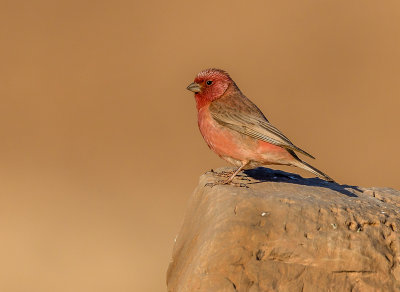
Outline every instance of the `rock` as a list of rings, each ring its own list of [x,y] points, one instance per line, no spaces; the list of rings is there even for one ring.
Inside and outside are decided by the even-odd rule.
[[[247,171],[234,181],[243,185],[217,185],[213,187],[204,185],[222,179],[214,172],[209,172],[201,176],[199,185],[191,197],[180,233],[177,237],[167,275],[168,291],[400,291],[400,192],[389,188],[360,188],[326,182],[316,178],[306,179],[294,174],[262,168]]]

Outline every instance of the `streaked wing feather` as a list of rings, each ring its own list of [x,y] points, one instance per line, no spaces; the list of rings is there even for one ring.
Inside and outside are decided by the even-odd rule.
[[[247,104],[238,102],[236,98],[234,105],[225,103],[226,102],[218,100],[213,102],[210,106],[210,112],[213,118],[220,124],[253,138],[267,142],[272,144],[299,152],[314,159],[314,157],[305,151],[296,146],[284,135],[276,128],[270,124],[258,108],[253,104],[258,111],[254,112],[254,108],[249,108]],[[239,111],[233,106],[239,106],[241,110]]]

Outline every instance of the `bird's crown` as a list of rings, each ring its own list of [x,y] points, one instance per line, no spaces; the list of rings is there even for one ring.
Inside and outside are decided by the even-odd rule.
[[[221,69],[214,68],[211,68],[203,70],[197,74],[196,79],[201,80],[201,79],[214,78],[221,79],[219,78],[231,80],[231,78],[227,72]]]

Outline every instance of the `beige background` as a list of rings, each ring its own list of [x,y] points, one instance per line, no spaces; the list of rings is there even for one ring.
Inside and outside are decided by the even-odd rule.
[[[399,188],[400,26],[400,5],[398,1],[85,1],[4,1],[0,2],[0,254],[0,291],[165,291],[165,275],[175,235],[179,229],[187,201],[201,173],[226,164],[209,150],[198,132],[193,95],[184,89],[200,70],[212,66],[227,70],[245,94],[259,106],[270,120],[296,144],[318,157],[313,164],[340,182],[365,186],[387,186]]]

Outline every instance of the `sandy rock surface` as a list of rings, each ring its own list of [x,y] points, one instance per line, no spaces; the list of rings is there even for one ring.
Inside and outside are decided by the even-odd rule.
[[[235,182],[243,183],[242,187],[229,185],[204,186],[221,179],[214,171],[201,175],[199,184],[190,199],[182,227],[177,237],[167,275],[168,291],[400,291],[400,192],[389,188],[362,188],[325,182],[318,179],[305,179],[295,174],[261,168],[243,173]]]

